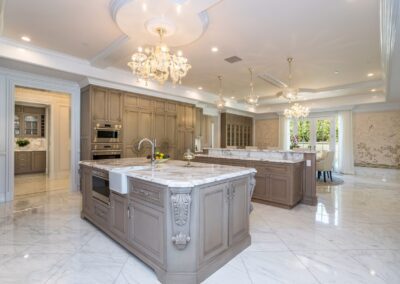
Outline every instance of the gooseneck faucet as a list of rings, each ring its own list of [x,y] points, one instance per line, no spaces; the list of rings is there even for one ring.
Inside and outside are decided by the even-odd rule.
[[[151,152],[151,166],[154,167],[155,165],[155,153],[156,143],[156,139],[153,139],[153,141],[148,138],[144,138],[139,142],[138,146],[138,150],[140,150],[142,142],[148,142],[150,143],[152,147]]]

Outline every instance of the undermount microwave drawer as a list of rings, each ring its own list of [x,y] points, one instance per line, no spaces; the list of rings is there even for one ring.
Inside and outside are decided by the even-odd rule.
[[[129,182],[129,196],[134,199],[137,199],[151,203],[160,207],[163,207],[163,195],[164,189],[161,185],[160,187],[140,181],[136,179],[131,179],[130,177]]]

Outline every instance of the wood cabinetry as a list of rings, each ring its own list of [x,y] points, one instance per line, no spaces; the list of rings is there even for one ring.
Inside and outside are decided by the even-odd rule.
[[[46,151],[16,151],[15,153],[14,166],[14,170],[15,174],[20,174],[35,173],[46,172]]]
[[[14,131],[15,137],[30,137],[34,138],[45,137],[45,108],[36,107],[20,105],[15,105],[14,127]]]
[[[278,163],[262,161],[253,161],[227,158],[201,157],[196,157],[195,161],[198,162],[220,164],[227,165],[248,167],[255,168],[257,171],[255,178],[256,183],[252,197],[252,200],[258,202],[288,208],[292,208],[303,199],[304,173],[304,162],[292,163]]]
[[[128,220],[131,216],[130,208],[129,203],[126,197],[117,194],[112,192],[110,195],[111,214],[110,219],[110,228],[113,233],[119,237],[123,239],[128,239]]]
[[[93,123],[99,122],[102,123],[106,122],[118,124],[122,124],[122,93],[118,91],[104,88],[98,87],[93,86],[90,91],[90,98],[91,100],[90,107],[92,115],[92,119]]]
[[[230,184],[223,183],[215,185],[200,191],[200,237],[204,238],[200,245],[200,262],[205,262],[210,260],[214,257],[239,243],[248,237],[249,227],[249,221],[248,217],[249,211],[249,202],[248,179],[233,180]]]
[[[195,106],[194,105],[157,98],[154,98],[138,94],[100,87],[92,85],[81,89],[81,159],[91,159],[92,129],[96,123],[105,122],[122,125],[121,135],[122,139],[123,157],[142,157],[150,154],[150,146],[143,143],[143,148],[139,151],[137,147],[140,140],[144,137],[157,139],[157,149],[162,152],[169,154],[172,158],[182,159],[183,154],[187,148],[194,150]]]
[[[226,113],[221,113],[221,147],[225,148],[231,146],[236,146],[240,148],[244,148],[246,146],[251,146],[253,143],[253,118],[237,115]]]

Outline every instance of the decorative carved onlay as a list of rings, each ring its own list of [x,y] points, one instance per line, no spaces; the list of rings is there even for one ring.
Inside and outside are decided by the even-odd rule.
[[[178,250],[182,250],[185,249],[190,240],[190,230],[191,196],[191,189],[186,189],[182,192],[171,188],[171,205],[172,227],[172,232],[173,234],[171,238],[172,241]]]
[[[253,206],[251,202],[251,200],[254,190],[256,184],[255,175],[256,174],[252,174],[250,178],[249,185],[249,204],[250,202],[249,211],[249,215],[253,210]]]

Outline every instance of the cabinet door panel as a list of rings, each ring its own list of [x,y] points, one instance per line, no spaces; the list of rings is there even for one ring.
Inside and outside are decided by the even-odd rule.
[[[106,107],[107,103],[107,90],[100,88],[93,88],[92,103],[91,101],[92,111],[92,118],[95,122],[100,121],[106,121],[107,119],[107,111]]]
[[[32,152],[32,171],[35,172],[45,172],[46,170],[46,152],[44,151],[36,151]]]
[[[154,117],[154,136],[157,140],[157,143],[160,147],[161,145],[161,144],[165,142],[166,138],[166,122],[165,115],[156,113]]]
[[[260,175],[256,174],[255,179],[256,179],[256,183],[255,188],[253,193],[253,197],[257,199],[261,199],[264,200],[268,198],[269,192],[269,184],[267,181],[267,177],[264,175]]]
[[[176,115],[167,115],[166,118],[166,136],[170,146],[175,146],[176,144],[176,126],[177,120]]]
[[[271,201],[285,204],[289,204],[290,202],[289,190],[288,185],[287,177],[279,175],[271,174],[270,177],[270,197]]]
[[[29,173],[32,169],[32,152],[28,151],[24,152],[20,151],[22,152],[15,152],[15,170],[14,168],[15,174]]]
[[[137,145],[134,144],[137,143],[138,139],[139,117],[139,112],[136,110],[125,110],[124,119],[124,133],[123,137],[124,151],[124,157],[137,157],[137,155],[136,151],[133,151],[133,147]]]
[[[92,177],[90,168],[82,167],[80,171],[80,186],[83,198],[83,204],[82,206],[83,210],[87,215],[92,216],[94,210],[93,205],[92,192],[91,194],[92,186]]]
[[[150,138],[152,137],[152,113],[150,112],[140,112],[139,115],[138,139],[147,138],[145,137]]]
[[[140,251],[146,255],[162,264],[164,261],[164,219],[162,213],[154,209],[133,201],[130,207],[131,213],[129,221],[129,241],[133,247]]]
[[[110,197],[111,205],[111,228],[112,232],[121,238],[125,240],[127,239],[128,235],[128,203],[127,198],[122,197],[116,194],[111,193],[111,199]]]
[[[191,106],[185,106],[185,127],[188,128],[193,128],[195,127],[194,123],[195,117],[195,108]]]
[[[242,240],[248,236],[249,226],[249,201],[248,182],[246,178],[241,180],[235,181],[232,183],[231,196],[231,204],[229,214],[229,245],[234,244]]]
[[[109,91],[109,96],[108,100],[109,106],[109,121],[115,123],[120,124],[122,121],[122,94],[118,92],[114,91]]]
[[[216,185],[209,188],[200,190],[200,261],[203,262],[221,253],[227,249],[228,245],[228,212],[229,208],[228,189],[226,185],[222,184],[223,185]]]

